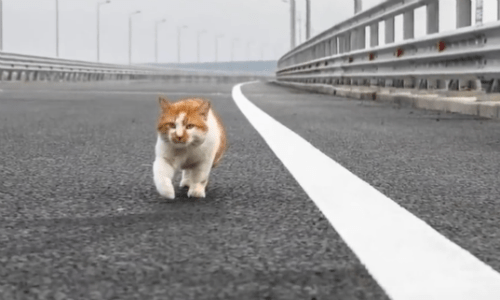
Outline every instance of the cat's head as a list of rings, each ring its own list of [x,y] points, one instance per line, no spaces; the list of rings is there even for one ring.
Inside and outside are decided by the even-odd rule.
[[[191,145],[196,146],[203,143],[206,137],[208,130],[207,120],[211,105],[209,101],[198,98],[192,98],[182,99],[176,102],[171,102],[161,95],[158,99],[161,109],[161,113],[157,125],[157,129],[163,140],[171,144],[177,148],[184,148]]]

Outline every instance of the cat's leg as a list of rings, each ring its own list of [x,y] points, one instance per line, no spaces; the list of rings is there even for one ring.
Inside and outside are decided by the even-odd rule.
[[[191,173],[191,169],[186,169],[182,171],[182,178],[180,183],[180,187],[182,188],[185,187],[189,187],[191,184],[191,179],[190,181]]]
[[[212,166],[212,162],[208,163],[205,162],[192,169],[190,176],[191,182],[188,192],[188,197],[192,197],[203,198],[205,197],[205,189],[208,183],[209,176]]]
[[[156,157],[153,166],[153,170],[154,180],[158,193],[162,196],[171,199],[175,199],[175,191],[172,182],[175,173],[175,169],[162,157]]]

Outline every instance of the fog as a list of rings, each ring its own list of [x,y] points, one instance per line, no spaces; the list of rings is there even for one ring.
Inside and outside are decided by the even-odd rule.
[[[167,22],[159,25],[158,58],[159,63],[178,62],[177,26],[188,25],[181,32],[181,62],[197,62],[197,33],[202,30],[207,30],[206,34],[201,35],[200,62],[211,62],[215,60],[215,35],[225,35],[219,41],[218,61],[230,61],[233,40],[235,39],[233,58],[236,61],[251,60],[275,60],[289,49],[289,4],[279,0],[253,0],[249,1],[233,0],[112,0],[110,4],[101,5],[101,44],[100,57],[102,62],[117,63],[128,63],[128,27],[129,13],[141,9],[141,14],[133,16],[132,63],[155,62],[155,22],[164,18]],[[56,33],[56,0],[3,0],[3,15],[4,51],[55,57]],[[96,32],[97,0],[59,0],[60,47],[59,57],[64,58],[96,61]],[[312,12],[312,34],[316,34],[353,15],[354,6],[353,1],[311,0]],[[452,30],[456,24],[455,15],[448,13],[454,10],[456,0],[441,0],[440,21],[440,31]],[[417,37],[425,34],[425,7],[416,11],[415,19],[417,23],[415,27]],[[484,22],[495,20],[496,0],[484,0]],[[301,19],[301,41],[305,41],[305,0],[296,0],[297,14]],[[396,40],[402,39],[402,16],[396,17]],[[381,2],[380,0],[364,0],[363,10]],[[299,41],[299,32],[297,28],[297,41]]]

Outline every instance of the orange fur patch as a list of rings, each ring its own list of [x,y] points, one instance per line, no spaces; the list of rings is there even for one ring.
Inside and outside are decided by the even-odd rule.
[[[183,121],[184,125],[192,124],[202,131],[206,132],[208,128],[205,122],[208,111],[205,112],[204,109],[208,102],[206,100],[199,98],[192,98],[182,99],[173,103],[169,102],[165,98],[160,98],[160,99],[160,103],[162,110],[158,123],[157,130],[163,133],[167,133],[170,128],[170,124],[174,123],[178,116],[182,113],[186,114]],[[161,99],[165,99],[167,102],[161,101]]]

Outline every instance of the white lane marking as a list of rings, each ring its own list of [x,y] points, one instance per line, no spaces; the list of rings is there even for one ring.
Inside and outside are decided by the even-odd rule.
[[[391,299],[398,300],[448,300],[500,300],[500,274],[484,263],[440,234],[431,227],[321,152],[298,135],[265,113],[247,99],[241,91],[242,83],[233,87],[232,96],[238,107],[301,186],[364,265],[368,271],[384,290]]]

